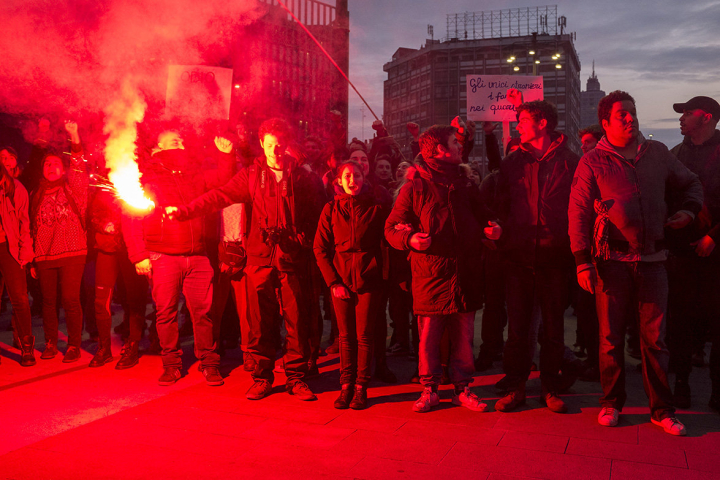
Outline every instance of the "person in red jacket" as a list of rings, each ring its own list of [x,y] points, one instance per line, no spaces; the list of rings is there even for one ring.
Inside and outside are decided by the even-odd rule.
[[[451,379],[455,387],[452,403],[477,411],[484,411],[488,406],[468,389],[474,370],[472,345],[475,313],[482,303],[482,291],[479,273],[481,269],[482,211],[476,187],[472,186],[459,170],[462,148],[458,140],[456,127],[437,125],[430,128],[419,137],[421,155],[415,168],[407,171],[408,181],[401,189],[393,209],[385,224],[385,236],[391,246],[399,250],[410,250],[412,277],[413,309],[418,316],[420,337],[419,356],[419,371],[424,391],[413,407],[414,412],[427,412],[440,403],[437,390],[441,377],[440,342],[444,330],[448,329],[452,346],[450,357]]]
[[[159,386],[173,385],[181,376],[182,352],[178,346],[179,335],[177,314],[179,295],[183,293],[193,324],[195,356],[200,360],[202,372],[208,385],[217,386],[225,383],[218,369],[220,361],[212,322],[209,316],[213,294],[212,281],[214,273],[205,248],[205,226],[202,218],[186,221],[173,221],[164,217],[162,205],[182,205],[190,202],[212,188],[222,185],[231,178],[235,165],[232,143],[223,137],[215,137],[215,144],[219,152],[217,170],[202,170],[197,160],[185,150],[182,137],[175,131],[164,131],[158,137],[158,144],[151,158],[141,166],[143,188],[156,205],[155,210],[142,218],[128,215],[124,216],[123,233],[130,260],[135,264],[136,273],[152,278],[152,295],[157,308],[157,330],[162,349],[163,373],[158,380]]]
[[[376,199],[365,180],[361,165],[349,160],[339,168],[337,181],[345,193],[337,196],[324,207],[314,241],[315,256],[326,283],[330,288],[339,328],[341,371],[341,392],[334,404],[335,408],[365,409],[367,402],[367,386],[369,382],[373,346],[372,342],[374,325],[382,297],[382,258],[381,245],[387,210]]]

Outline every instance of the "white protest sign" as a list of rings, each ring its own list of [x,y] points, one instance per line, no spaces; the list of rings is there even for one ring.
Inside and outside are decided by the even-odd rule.
[[[196,117],[202,119],[210,119],[225,120],[229,119],[231,101],[233,69],[195,65],[170,65],[169,69],[166,96],[166,116]]]
[[[466,79],[467,85],[467,119],[475,121],[491,121],[495,122],[508,121],[516,121],[516,114],[515,107],[507,101],[506,96],[507,90],[512,88],[522,92],[524,102],[539,100],[543,100],[543,76],[493,75],[467,75]]]

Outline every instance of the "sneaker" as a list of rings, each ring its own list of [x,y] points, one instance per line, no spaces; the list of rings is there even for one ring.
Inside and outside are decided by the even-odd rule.
[[[615,408],[611,407],[603,407],[599,413],[598,418],[598,423],[603,426],[612,427],[617,426],[619,419],[619,410]]]
[[[289,394],[295,396],[299,399],[303,401],[312,401],[317,400],[317,398],[306,383],[301,381],[296,381],[290,386],[286,386],[286,389]]]
[[[64,363],[71,363],[75,362],[79,360],[81,356],[80,348],[76,346],[70,346],[67,350],[65,355],[62,361]]]
[[[676,408],[685,409],[689,409],[691,406],[691,391],[689,385],[686,381],[676,380],[675,385],[673,396],[673,404]]]
[[[545,404],[551,412],[560,413],[567,413],[567,406],[563,400],[558,396],[554,393],[548,392],[541,397],[541,402]]]
[[[341,388],[340,394],[334,403],[334,408],[339,409],[348,409],[351,401],[354,395],[354,384],[343,384]]]
[[[285,372],[284,364],[283,363],[279,363],[274,366],[273,372],[276,373],[284,374]]]
[[[223,376],[222,378],[217,367],[206,367],[202,369],[202,373],[206,380],[207,385],[212,386],[220,386],[224,384]]]
[[[55,343],[51,342],[46,342],[46,345],[44,350],[40,358],[44,360],[54,358],[59,352]]]
[[[413,411],[423,413],[429,412],[432,407],[439,405],[439,396],[437,392],[432,390],[432,387],[425,387],[425,388],[419,399],[414,403],[413,407]]]
[[[175,367],[165,367],[163,374],[159,378],[157,383],[161,386],[168,386],[173,384],[177,382],[177,380],[181,378],[181,373],[179,368]]]
[[[487,404],[482,402],[482,401],[478,396],[471,392],[467,385],[460,394],[453,393],[452,400],[452,404],[465,407],[473,411],[482,412],[487,411]]]
[[[269,395],[272,391],[272,386],[269,381],[261,379],[255,379],[254,383],[246,393],[246,397],[250,400],[258,400],[263,398]]]
[[[509,391],[495,403],[495,411],[507,412],[511,411],[526,403],[525,385],[523,383],[518,389]]]
[[[652,423],[659,426],[663,428],[666,433],[677,436],[686,436],[686,431],[685,427],[675,416],[670,416],[660,420],[651,419]]]

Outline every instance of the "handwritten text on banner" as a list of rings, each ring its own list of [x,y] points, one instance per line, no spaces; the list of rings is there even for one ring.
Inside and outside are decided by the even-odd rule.
[[[467,119],[477,121],[516,121],[515,107],[508,102],[506,98],[507,90],[512,88],[521,91],[523,95],[523,101],[543,100],[543,76],[493,75],[467,75]]]

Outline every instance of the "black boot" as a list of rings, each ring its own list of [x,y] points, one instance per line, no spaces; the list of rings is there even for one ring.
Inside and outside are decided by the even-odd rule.
[[[354,410],[361,410],[367,408],[367,387],[362,385],[355,385],[355,390],[354,395],[351,402],[350,401],[349,407]]]
[[[334,408],[339,409],[347,409],[349,406],[354,393],[353,384],[342,384],[341,391],[339,397],[335,400],[334,404]]]
[[[120,359],[116,364],[115,368],[119,370],[128,369],[138,364],[139,360],[139,346],[137,341],[132,341],[126,343],[122,350]]]
[[[112,360],[111,345],[110,339],[108,338],[99,342],[99,347],[95,355],[89,364],[90,368],[100,367],[104,365]]]
[[[20,362],[21,366],[32,366],[36,364],[36,360],[34,356],[34,351],[35,337],[31,335],[25,335],[21,340],[21,348],[22,356]]]

